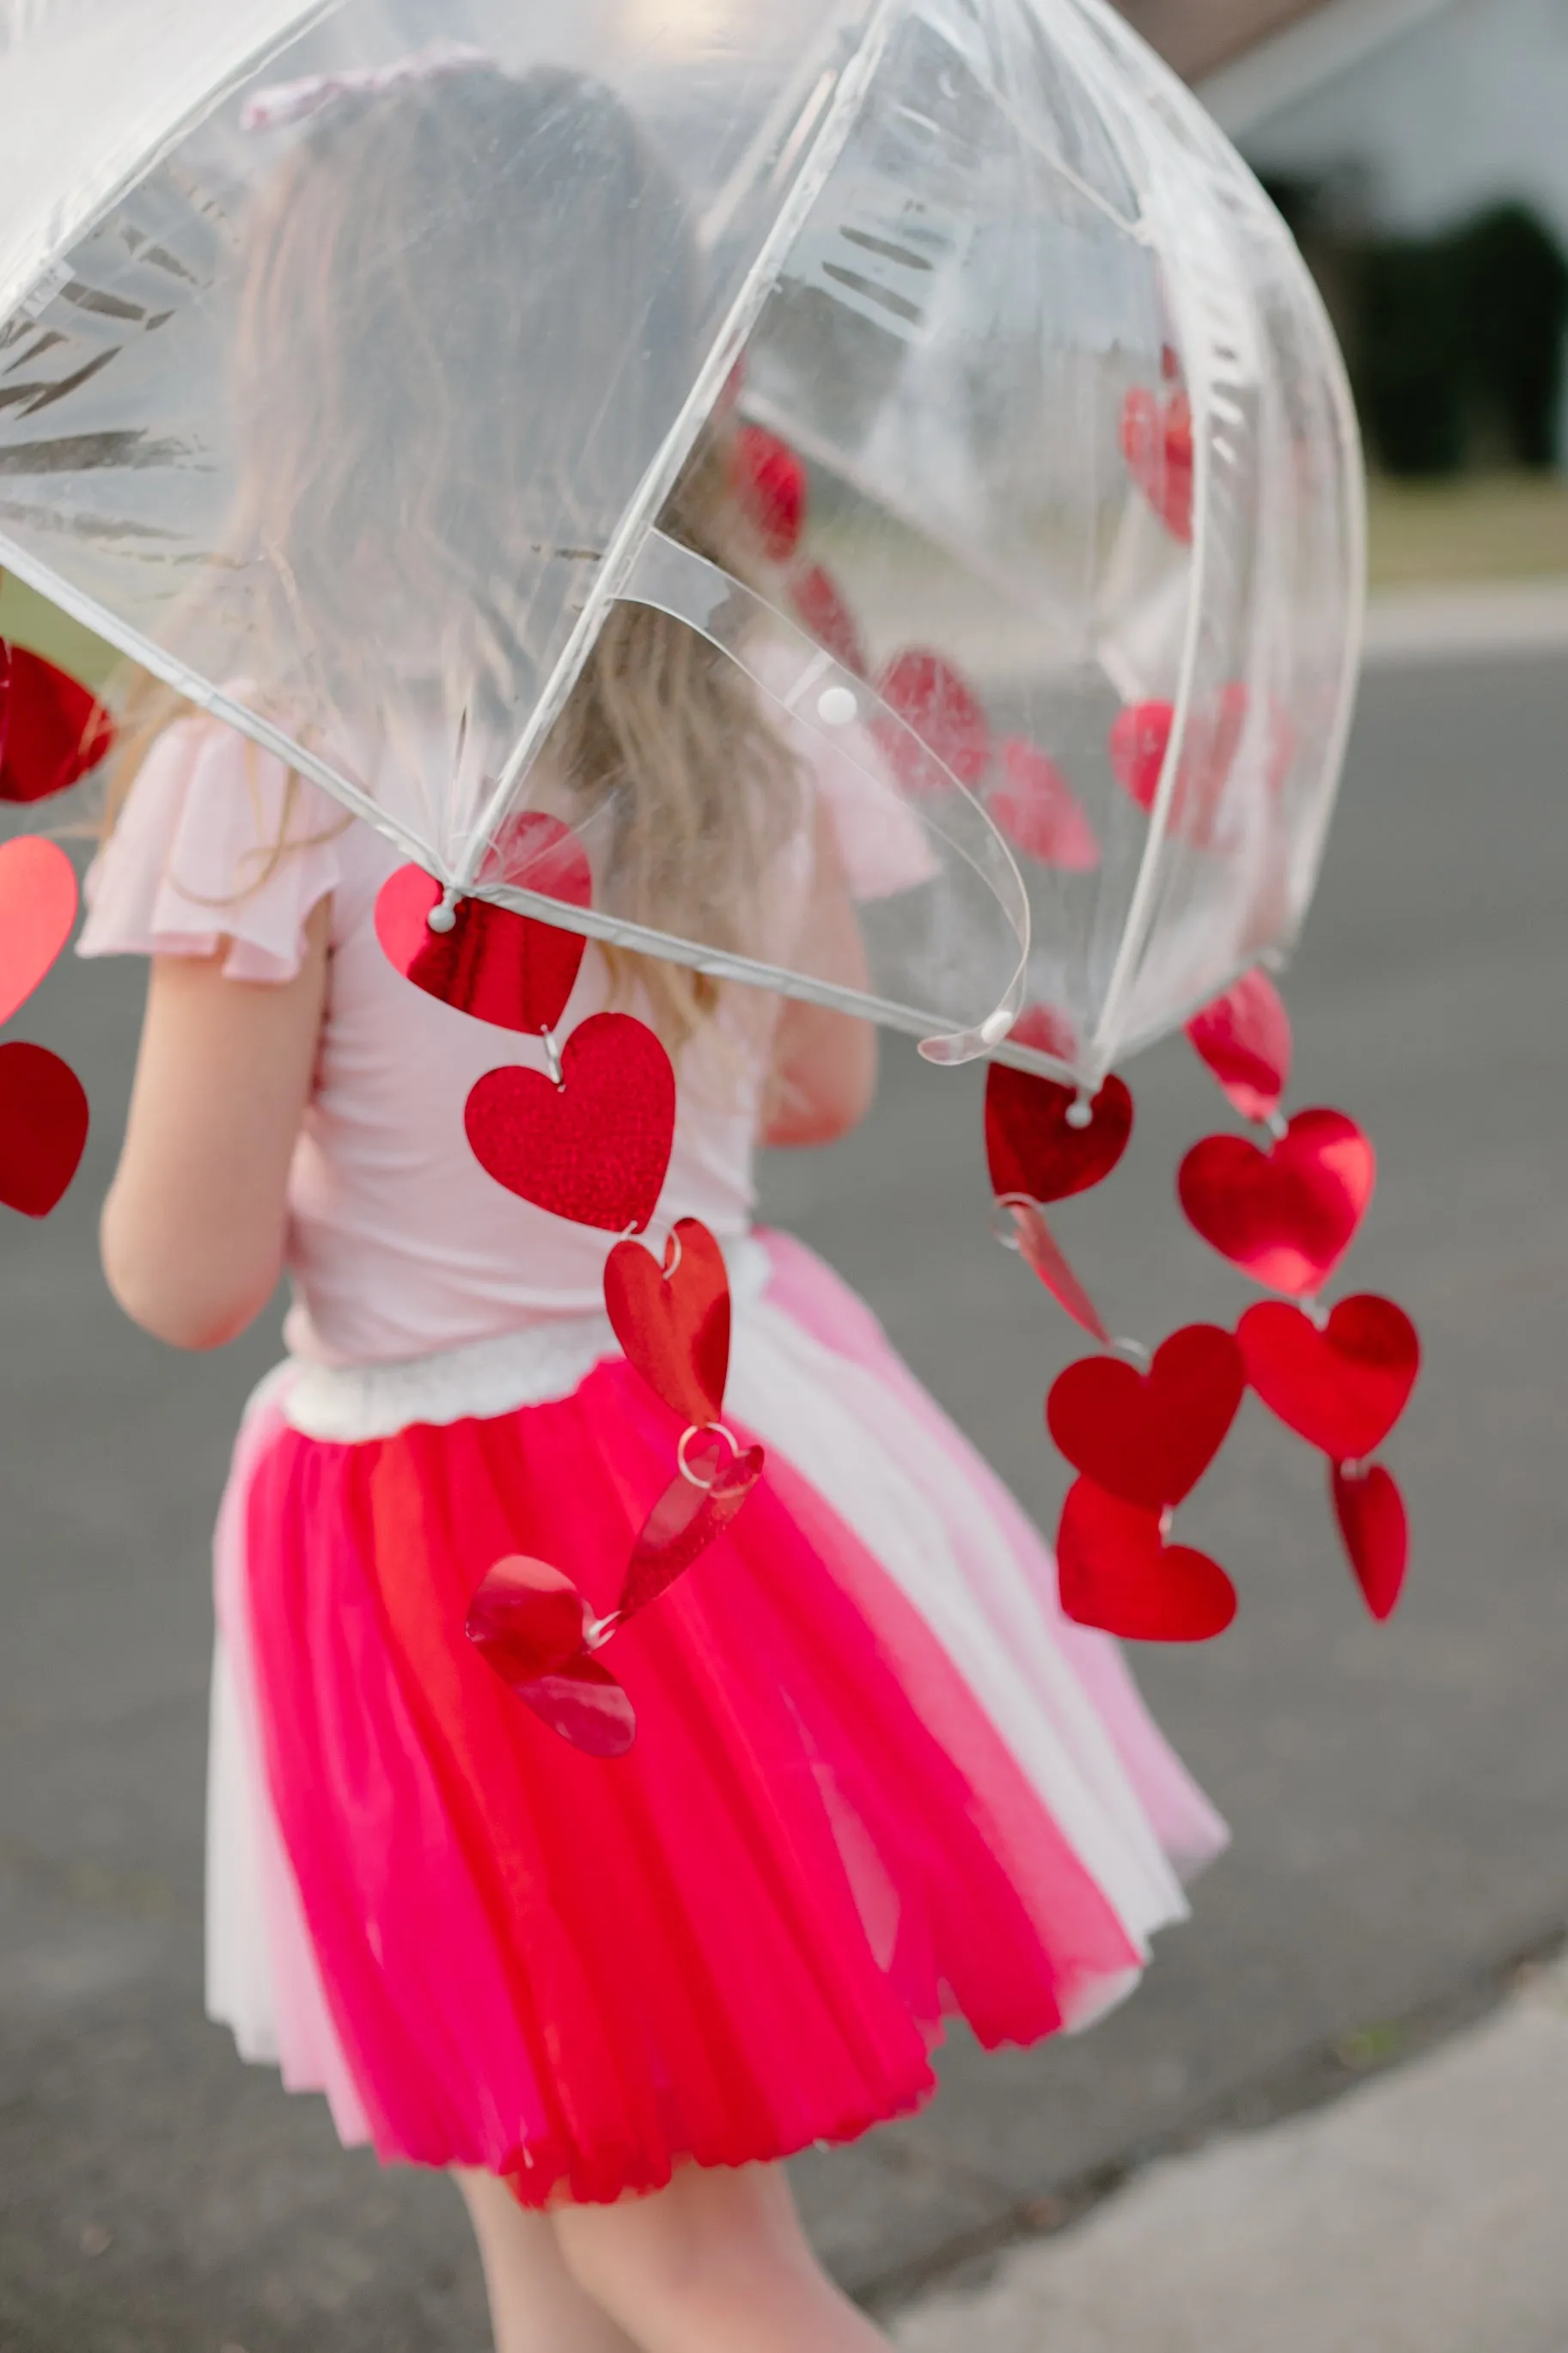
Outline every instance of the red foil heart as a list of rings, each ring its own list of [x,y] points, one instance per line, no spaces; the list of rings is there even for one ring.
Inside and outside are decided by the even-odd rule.
[[[1267,1122],[1277,1111],[1289,1077],[1294,1047],[1289,1015],[1271,978],[1257,968],[1241,978],[1184,1026],[1188,1039],[1242,1117]]]
[[[1331,1464],[1331,1492],[1344,1548],[1371,1614],[1381,1623],[1391,1617],[1400,1599],[1408,1565],[1409,1540],[1407,1518],[1402,1494],[1391,1474],[1378,1464],[1357,1470]]]
[[[68,789],[99,765],[112,747],[115,730],[110,714],[85,688],[44,658],[19,647],[11,647],[5,691],[4,755],[0,762],[0,802],[29,805]]]
[[[660,1398],[688,1425],[717,1421],[721,1412],[731,1344],[731,1297],[724,1259],[718,1241],[700,1221],[686,1218],[676,1224],[666,1245],[662,1268],[648,1250],[633,1240],[620,1241],[610,1253],[605,1270],[605,1299],[612,1326],[628,1361]]]
[[[913,649],[893,659],[875,682],[878,695],[920,741],[914,744],[903,731],[882,725],[875,731],[903,790],[918,797],[948,790],[952,777],[968,787],[978,786],[992,760],[990,726],[982,702],[952,666],[932,652]],[[918,744],[924,744],[936,758],[922,758]]]
[[[1087,872],[1098,868],[1100,853],[1098,838],[1058,766],[1046,753],[1024,737],[1007,737],[997,749],[1003,781],[988,797],[987,809],[999,828],[1025,855],[1064,871]]]
[[[89,1133],[89,1115],[87,1096],[76,1074],[58,1055],[29,1042],[11,1041],[0,1045],[0,1203],[37,1219],[47,1216],[63,1197],[79,1167]]]
[[[377,937],[391,964],[416,986],[459,1012],[510,1030],[537,1035],[559,1021],[572,993],[587,944],[581,935],[476,898],[458,901],[450,931],[432,931],[427,919],[443,896],[440,884],[417,866],[408,864],[393,874],[382,887],[374,908]],[[551,818],[538,818],[537,825],[551,828],[551,839],[539,841],[534,857],[508,878],[581,907],[591,903],[591,875],[575,837]]]
[[[1174,538],[1190,544],[1193,536],[1194,459],[1192,413],[1188,396],[1178,390],[1170,394],[1163,404],[1156,394],[1144,387],[1133,387],[1123,403],[1120,438],[1129,474]]]
[[[682,1449],[690,1477],[679,1472],[654,1506],[637,1538],[628,1565],[617,1610],[617,1623],[626,1621],[663,1593],[725,1530],[746,1501],[764,1468],[765,1451],[758,1445],[733,1453],[723,1436],[706,1432]]]
[[[795,451],[778,437],[755,424],[745,424],[734,433],[731,453],[731,483],[736,496],[761,540],[764,553],[772,563],[784,564],[795,553],[803,533],[808,503],[808,480],[805,465]]]
[[[1113,771],[1125,790],[1147,812],[1154,803],[1174,723],[1174,705],[1159,700],[1124,707],[1110,730],[1109,749]]]
[[[1050,1055],[1071,1066],[1078,1057],[1079,1040],[1072,1018],[1058,1008],[1042,1004],[1030,1004],[1020,1012],[1008,1034],[1011,1040]]]
[[[1247,1380],[1241,1351],[1232,1335],[1212,1325],[1194,1324],[1173,1334],[1156,1351],[1148,1374],[1110,1356],[1085,1359],[1067,1367],[1053,1385],[1047,1402],[1047,1423],[1055,1443],[1073,1467],[1110,1495],[1155,1514],[1189,1495],[1221,1447],[1239,1409]]]
[[[987,1073],[984,1118],[987,1157],[993,1188],[999,1199],[1019,1195],[1044,1205],[1093,1187],[1111,1172],[1126,1150],[1133,1124],[1133,1103],[1124,1082],[1110,1075],[1093,1100],[1089,1123],[1079,1129],[1068,1123],[1079,1096],[1073,1087],[993,1061]]]
[[[1422,1351],[1415,1325],[1395,1303],[1375,1295],[1359,1294],[1338,1303],[1321,1331],[1300,1309],[1279,1302],[1258,1303],[1241,1317],[1237,1335],[1250,1384],[1271,1411],[1292,1430],[1338,1462],[1359,1461],[1374,1451],[1400,1419],[1418,1377]]]
[[[78,906],[78,887],[70,860],[58,843],[38,837],[18,836],[0,844],[0,1023],[9,1018],[37,987],[68,941]]]
[[[788,600],[796,618],[816,641],[847,670],[863,678],[868,667],[864,646],[852,612],[833,575],[819,564],[795,569],[788,583]]]
[[[1018,1197],[1004,1203],[1013,1222],[1018,1250],[1032,1271],[1077,1324],[1107,1345],[1110,1336],[1094,1303],[1061,1250],[1037,1203]]]
[[[1063,1610],[1072,1620],[1131,1640],[1193,1643],[1215,1638],[1227,1628],[1237,1613],[1237,1592],[1226,1572],[1203,1552],[1164,1543],[1159,1516],[1114,1497],[1081,1477],[1068,1491],[1058,1535],[1059,1588]]]
[[[621,1233],[645,1229],[655,1212],[669,1162],[677,1110],[673,1067],[660,1041],[646,1025],[623,1013],[600,1013],[583,1022],[565,1041],[560,1087],[541,1072],[508,1066],[488,1072],[468,1094],[464,1119],[470,1147],[488,1174],[519,1197],[571,1221]]]
[[[495,1564],[474,1596],[465,1630],[468,1637],[505,1683],[553,1731],[584,1752],[603,1758],[625,1754],[636,1737],[636,1717],[630,1700],[614,1675],[586,1651],[590,1618],[584,1600],[568,1577],[547,1563],[525,1556],[510,1556]]]
[[[1364,1216],[1375,1182],[1375,1156],[1369,1140],[1347,1115],[1327,1108],[1300,1112],[1268,1153],[1242,1137],[1217,1134],[1200,1141],[1184,1157],[1178,1174],[1178,1196],[1184,1213],[1197,1232],[1223,1255],[1263,1285],[1294,1295],[1319,1290],[1348,1249]]]

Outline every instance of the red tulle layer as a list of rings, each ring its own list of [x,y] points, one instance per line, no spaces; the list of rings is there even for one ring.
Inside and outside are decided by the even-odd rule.
[[[850,2136],[917,2105],[932,2085],[928,2055],[943,2012],[961,2011],[985,2044],[1037,2040],[1139,1960],[1117,1918],[931,1633],[860,1543],[788,1464],[776,1459],[731,1531],[606,1654],[637,1708],[639,1738],[625,1759],[596,1761],[568,1748],[502,1685],[462,1634],[471,1593],[494,1558],[521,1550],[566,1568],[599,1610],[609,1607],[637,1528],[671,1472],[673,1419],[619,1363],[600,1366],[572,1398],[503,1417],[340,1447],[280,1430],[259,1461],[247,1498],[248,1618],[270,1792],[342,2046],[382,2155],[506,2172],[524,2203],[605,2200],[662,2184],[679,2161],[736,2166]]]

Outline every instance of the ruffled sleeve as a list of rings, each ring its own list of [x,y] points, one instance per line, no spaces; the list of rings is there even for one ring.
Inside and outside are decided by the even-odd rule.
[[[211,955],[227,940],[225,976],[243,981],[281,982],[294,976],[304,956],[306,919],[342,880],[339,843],[350,819],[316,786],[224,724],[199,714],[175,723],[158,740],[136,777],[117,823],[89,871],[85,892],[89,913],[78,946],[85,957],[121,954]]]

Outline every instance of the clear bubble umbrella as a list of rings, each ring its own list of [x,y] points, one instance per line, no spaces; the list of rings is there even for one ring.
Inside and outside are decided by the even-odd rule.
[[[1363,542],[1355,434],[1341,366],[1314,289],[1271,206],[1199,106],[1097,0],[357,0],[300,7],[271,0],[16,0],[0,58],[0,561],[159,676],[273,750],[396,841],[448,891],[548,913],[497,851],[521,812],[544,804],[582,835],[596,887],[566,921],[658,956],[863,1010],[951,1060],[986,1052],[1090,1081],[1292,942],[1310,897],[1339,770],[1352,681]],[[614,809],[562,774],[552,734],[602,631],[627,602],[655,606],[725,651],[787,725],[833,800],[868,950],[863,990],[782,949],[754,911],[616,897]],[[314,311],[278,303],[258,352],[251,270],[257,222],[298,190],[301,158],[416,75],[531,88],[535,135],[518,143],[477,103],[469,170],[421,223],[395,200],[359,225],[353,256],[321,254]],[[576,75],[612,93],[647,145],[649,180],[617,282],[583,285],[572,228],[604,160]],[[762,560],[731,567],[692,545],[674,514],[681,478],[719,438],[752,489]],[[411,297],[427,343],[424,373],[384,398],[377,362],[397,297]],[[327,332],[344,397],[329,410],[317,384]],[[548,350],[548,402],[518,372],[527,349]]]

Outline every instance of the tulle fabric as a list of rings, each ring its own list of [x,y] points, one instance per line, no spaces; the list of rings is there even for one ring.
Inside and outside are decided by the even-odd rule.
[[[575,1756],[533,1719],[465,1643],[460,1626],[481,1567],[513,1548],[566,1564],[605,1609],[637,1525],[670,1472],[672,1423],[622,1363],[604,1363],[565,1400],[349,1447],[302,1438],[268,1406],[251,1423],[237,1473],[220,1594],[229,1702],[266,1758],[253,1795],[271,1821],[220,1838],[214,1862],[226,1978],[214,2007],[239,2026],[244,1918],[261,1915],[262,2025],[252,2000],[249,2046],[327,2092],[344,2137],[370,2137],[384,2155],[507,2172],[525,2202],[607,2199],[663,2181],[679,2160],[735,2165],[851,2136],[922,2099],[942,2016],[961,2010],[984,2042],[1026,2042],[1092,2016],[1134,1981],[1152,1929],[1184,1908],[1149,1815],[1186,1862],[1212,1853],[1224,1833],[1147,1720],[1110,1645],[1052,1626],[1048,1558],[1025,1521],[1001,1530],[980,1464],[894,1358],[872,1317],[808,1252],[771,1237],[776,1292],[740,1319],[732,1393],[772,1444],[768,1478],[729,1535],[606,1653],[639,1709],[637,1746],[613,1765]],[[244,1816],[234,1771],[215,1756],[215,1822]],[[819,1397],[848,1454],[800,1419],[804,1392]],[[859,1444],[862,1494],[833,1505]]]

